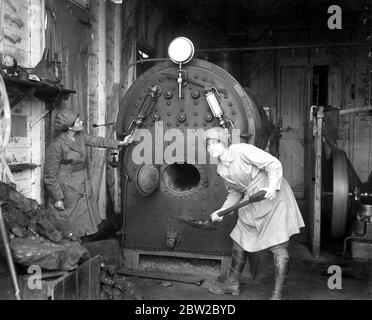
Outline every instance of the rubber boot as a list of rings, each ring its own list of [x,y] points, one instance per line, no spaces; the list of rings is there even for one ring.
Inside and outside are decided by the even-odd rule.
[[[289,271],[288,266],[288,257],[282,256],[274,256],[275,276],[275,280],[274,289],[271,297],[270,300],[282,300],[283,293],[283,289],[285,288],[288,272]]]
[[[239,295],[240,293],[239,282],[240,276],[245,266],[247,258],[247,252],[242,249],[238,244],[234,243],[232,254],[232,259],[230,267],[226,278],[223,282],[219,281],[211,287],[209,288],[209,292],[216,294],[226,294]]]

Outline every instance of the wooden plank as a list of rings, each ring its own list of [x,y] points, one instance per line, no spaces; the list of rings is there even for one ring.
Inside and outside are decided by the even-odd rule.
[[[320,256],[321,216],[321,202],[322,196],[321,192],[322,186],[322,143],[323,143],[322,139],[323,117],[323,107],[319,107],[317,114],[317,132],[315,140],[315,180],[314,201],[313,224],[313,236],[312,241],[313,255],[317,258],[321,257]]]
[[[158,279],[168,280],[172,281],[188,283],[199,285],[203,282],[206,278],[202,276],[194,275],[181,274],[165,272],[157,271],[148,271],[132,270],[124,268],[123,268],[116,271],[120,274],[139,277],[143,278]]]
[[[80,266],[79,267],[76,271],[77,283],[77,288],[78,290],[77,295],[79,300],[88,300],[90,296],[90,292],[91,288],[90,283],[90,279],[91,275],[90,270],[90,261],[89,263],[85,263]]]
[[[64,283],[64,300],[77,300],[78,298],[78,289],[77,278],[77,274],[75,271],[65,278]]]
[[[91,116],[91,124],[95,123],[100,124],[105,123],[106,119],[107,98],[106,93],[106,8],[106,2],[103,0],[91,0],[90,6],[92,29],[92,51],[89,76],[89,108],[88,112]],[[106,155],[105,151],[97,148],[93,148],[92,153],[92,160],[90,170],[90,174],[93,187],[99,199],[99,211],[102,218],[106,218],[106,170],[105,165]],[[105,136],[106,132],[106,127],[102,126],[94,129],[89,128],[91,134],[99,136]],[[99,173],[103,170],[102,177]]]
[[[99,276],[102,260],[101,256],[97,256],[80,265],[77,269],[49,283],[49,296],[54,300],[99,300],[100,283]]]
[[[89,291],[90,295],[89,299],[92,300],[99,300],[100,295],[100,291],[101,285],[99,275],[101,271],[102,258],[101,256],[97,256],[95,257],[89,261],[90,271],[89,277],[90,289]]]
[[[44,28],[45,6],[45,0],[30,0],[30,14],[29,12],[30,18],[29,17],[30,25],[30,49],[31,53],[30,60],[30,65],[32,68],[35,67],[42,57],[45,45],[45,32]]]
[[[279,148],[280,160],[282,164],[284,176],[288,181],[297,198],[303,199],[304,195],[304,130],[303,126],[305,122],[306,109],[308,96],[307,89],[307,68],[300,66],[282,66],[280,69],[280,87],[279,110],[279,115],[282,119],[283,132],[280,141]]]
[[[43,193],[42,168],[44,164],[45,146],[44,132],[45,133],[44,119],[42,119],[37,123],[30,129],[31,143],[31,162],[40,166],[32,170],[32,176],[31,180],[32,190],[32,198],[42,204],[44,197]],[[31,111],[31,116],[28,123],[33,123],[45,110],[45,103],[35,100],[30,103]]]

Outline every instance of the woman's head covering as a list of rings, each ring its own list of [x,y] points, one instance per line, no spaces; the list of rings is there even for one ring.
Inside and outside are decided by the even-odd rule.
[[[206,144],[207,142],[207,140],[210,139],[216,140],[224,144],[226,147],[229,146],[229,139],[230,135],[228,129],[226,129],[219,127],[215,127],[210,129],[209,129],[204,132],[204,140]]]
[[[55,124],[56,130],[60,131],[64,131],[73,126],[75,121],[79,115],[79,113],[71,109],[65,109],[60,112],[57,115],[55,120]]]

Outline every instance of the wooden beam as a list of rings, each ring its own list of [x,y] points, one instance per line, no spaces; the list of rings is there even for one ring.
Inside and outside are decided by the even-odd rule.
[[[121,35],[122,34],[121,30],[122,26],[121,24],[122,6],[117,4],[109,3],[108,6],[108,16],[113,17],[112,21],[108,22],[108,27],[107,34],[108,38],[107,51],[108,54],[107,59],[108,64],[107,75],[108,95],[107,116],[106,123],[115,122],[119,108],[119,96],[121,77],[121,50],[122,46]],[[112,201],[115,213],[120,213],[119,198],[119,182],[117,169],[107,165],[107,184]],[[110,130],[108,136],[112,138],[116,138],[112,130]],[[111,160],[111,156],[109,152],[106,159]]]
[[[100,124],[105,122],[106,118],[107,99],[106,88],[106,2],[103,0],[92,0],[90,3],[92,41],[89,69],[88,89],[89,101],[88,113],[91,120],[89,125],[96,123]],[[106,155],[105,150],[94,148],[92,151],[92,159],[90,167],[90,176],[95,193],[98,196],[99,210],[101,218],[106,219],[106,174],[105,165]],[[99,136],[106,136],[106,126],[101,126],[90,130],[91,134]],[[102,176],[100,173],[103,167]]]
[[[360,107],[345,109],[340,110],[340,115],[349,115],[356,114],[361,112],[372,111],[372,106],[367,106],[363,107]]]
[[[316,122],[315,150],[315,167],[314,204],[314,208],[312,220],[313,224],[313,233],[312,242],[313,254],[316,258],[320,258],[320,250],[321,212],[321,200],[322,196],[321,192],[322,180],[322,137],[323,117],[324,119],[323,107],[318,107]]]

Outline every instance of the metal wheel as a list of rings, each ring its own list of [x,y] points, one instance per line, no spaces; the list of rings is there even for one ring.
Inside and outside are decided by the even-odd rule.
[[[332,156],[333,178],[333,189],[332,212],[331,230],[330,232],[331,236],[335,238],[340,238],[344,236],[346,227],[347,215],[348,209],[349,189],[349,185],[348,170],[346,153],[340,149],[332,151]]]

